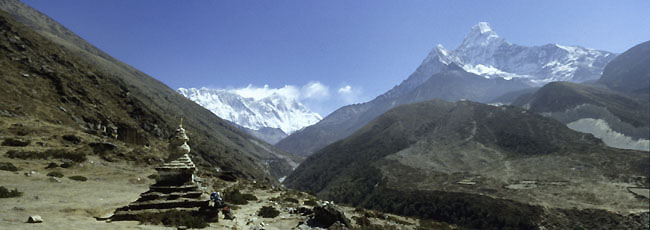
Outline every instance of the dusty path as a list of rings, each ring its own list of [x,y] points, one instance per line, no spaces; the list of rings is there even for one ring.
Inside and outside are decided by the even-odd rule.
[[[126,164],[113,165],[96,163],[100,161],[91,157],[90,161],[69,169],[56,169],[66,175],[58,182],[54,182],[46,175],[48,171],[43,168],[51,161],[39,160],[15,160],[0,156],[0,162],[12,162],[25,170],[17,172],[0,171],[1,185],[11,189],[15,188],[24,193],[22,197],[0,199],[0,229],[161,229],[156,226],[145,226],[133,221],[108,223],[96,220],[94,216],[106,216],[111,214],[115,208],[125,205],[137,198],[139,194],[147,190],[151,180],[145,178],[154,170],[130,166]],[[36,224],[25,223],[29,215],[39,215],[44,218],[44,223]],[[66,176],[78,175],[87,177],[88,181],[83,182],[72,180]],[[38,173],[25,177],[24,172],[34,171]]]

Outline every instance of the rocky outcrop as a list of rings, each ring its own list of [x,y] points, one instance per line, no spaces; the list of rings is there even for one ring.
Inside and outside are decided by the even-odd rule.
[[[308,226],[315,227],[328,228],[334,225],[338,226],[342,225],[346,227],[351,227],[350,219],[346,218],[344,212],[339,208],[330,203],[325,203],[324,205],[313,207],[313,216],[308,222]]]

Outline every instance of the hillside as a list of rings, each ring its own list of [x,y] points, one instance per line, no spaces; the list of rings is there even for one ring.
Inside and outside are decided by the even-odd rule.
[[[534,94],[519,97],[513,104],[528,109],[533,112],[558,120],[575,130],[592,134],[601,139],[608,145],[613,147],[642,150],[648,151],[650,144],[649,138],[650,128],[650,105],[645,101],[639,100],[614,91],[593,86],[563,82],[548,83]]]
[[[7,86],[0,89],[0,109],[6,116],[38,119],[53,124],[73,128],[102,137],[116,136],[117,140],[135,146],[145,146],[152,155],[159,158],[166,157],[166,151],[162,143],[182,117],[186,128],[194,137],[192,154],[200,158],[196,161],[202,168],[213,172],[215,167],[232,172],[241,177],[252,178],[275,183],[276,179],[287,174],[295,165],[290,155],[253,138],[151,77],[107,55],[49,18],[17,1],[2,1],[0,8],[9,12],[11,16],[3,11],[1,15],[3,33],[0,42],[3,52],[0,62],[2,69],[2,82]],[[28,28],[13,20],[13,17],[32,28]]]
[[[650,41],[646,41],[631,48],[620,55],[609,63],[604,70],[602,76],[599,80],[598,83],[605,85],[611,89],[628,94],[637,94],[641,99],[650,100],[650,64]]]
[[[648,193],[650,166],[647,152],[620,150],[607,147],[591,135],[573,131],[559,122],[510,106],[497,107],[466,101],[452,103],[439,100],[433,100],[394,108],[371,122],[349,137],[328,146],[308,158],[283,182],[287,187],[313,192],[322,198],[390,212],[440,220],[471,228],[492,228],[535,229],[540,225],[555,229],[563,229],[550,222],[567,221],[577,226],[583,225],[581,218],[588,215],[572,208],[591,210],[610,219],[620,215],[601,210],[615,211],[624,216],[629,212],[647,211],[647,197],[638,197],[628,189],[641,186]],[[550,217],[565,212],[574,217]]]
[[[620,148],[650,151],[650,89],[650,69],[647,64],[650,59],[650,42],[645,42],[629,49],[620,55],[607,65],[601,79],[595,84],[578,84],[566,82],[558,82],[550,83],[535,92],[520,96],[512,104],[558,120],[575,130],[592,134],[601,139],[609,146]]]
[[[519,80],[505,80],[500,78],[486,79],[472,73],[467,72],[452,62],[440,72],[435,74],[407,93],[389,98],[381,96],[371,102],[346,106],[334,112],[324,121],[308,127],[280,141],[276,146],[289,151],[296,148],[296,154],[307,156],[340,138],[350,135],[374,119],[390,109],[400,105],[435,99],[441,99],[449,101],[454,101],[467,99],[484,102],[489,101],[498,96],[503,92],[514,91],[529,88],[526,84]]]

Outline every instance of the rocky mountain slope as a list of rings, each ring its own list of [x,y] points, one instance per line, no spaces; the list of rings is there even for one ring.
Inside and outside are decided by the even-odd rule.
[[[635,94],[641,99],[650,100],[650,72],[650,45],[650,41],[646,41],[631,48],[610,62],[606,67],[598,83],[605,85],[609,88],[616,91],[627,94]]]
[[[385,113],[350,136],[326,147],[309,157],[283,182],[288,187],[315,193],[322,198],[395,213],[439,220],[474,229],[537,229],[540,225],[550,229],[591,225],[597,228],[626,228],[626,222],[605,223],[612,219],[626,219],[629,212],[647,212],[648,196],[640,196],[631,192],[638,188],[642,194],[648,194],[650,166],[647,152],[615,149],[608,147],[591,135],[573,131],[560,122],[511,106],[496,107],[468,101],[452,103],[438,100],[400,106]],[[644,222],[633,222],[632,228],[640,228]],[[599,216],[603,220],[589,221],[593,216]]]
[[[647,64],[650,59],[650,42],[646,42],[629,49],[607,65],[601,79],[595,84],[577,84],[565,82],[550,83],[533,94],[524,95],[515,100],[513,104],[561,121],[574,130],[590,133],[601,139],[608,145],[614,147],[650,151],[650,68]]]
[[[299,155],[308,155],[342,138],[346,137],[389,109],[407,102],[413,102],[437,98],[452,101],[463,99],[469,99],[481,102],[490,102],[505,93],[540,86],[548,82],[561,80],[577,82],[598,79],[606,64],[616,56],[612,53],[579,47],[553,44],[530,47],[513,44],[500,37],[487,24],[482,22],[473,27],[460,46],[454,50],[447,50],[441,44],[434,48],[415,71],[399,85],[369,102],[342,107],[326,117],[321,121],[289,136],[275,145],[280,148]],[[463,71],[475,74],[472,78],[467,74],[459,74],[466,77],[457,79],[443,73],[451,69],[458,72]],[[412,92],[419,87],[418,92]]]
[[[606,145],[619,148],[643,150],[648,151],[650,147],[649,135],[650,131],[650,106],[647,101],[640,100],[600,87],[564,82],[556,82],[548,84],[533,94],[519,97],[513,104],[528,109],[533,112],[555,119],[565,124],[570,128],[581,132],[590,133],[603,140]]]
[[[236,175],[271,182],[291,171],[295,164],[291,156],[246,134],[153,78],[111,57],[88,43],[48,17],[17,1],[10,0],[0,2],[1,16],[2,33],[0,40],[2,54],[0,61],[2,80],[6,87],[0,88],[0,110],[4,116],[33,118],[61,126],[72,127],[98,136],[115,137],[121,142],[144,147],[145,151],[156,157],[166,157],[165,147],[159,143],[166,139],[173,127],[177,126],[180,119],[184,117],[184,125],[194,138],[192,155],[200,157],[196,161],[201,168],[213,171],[215,167],[232,172]]]
[[[211,89],[203,88],[199,89],[193,88],[187,89],[181,88],[177,91],[184,96],[209,110],[218,116],[248,129],[252,130],[251,134],[256,135],[269,143],[274,144],[288,134],[290,134],[302,128],[313,124],[323,119],[319,114],[312,112],[295,98],[291,98],[275,93],[259,98],[254,98],[239,94],[236,90],[231,90]],[[269,133],[270,129],[279,129],[285,134],[278,139],[275,132]],[[264,138],[266,133],[272,134],[268,138]]]

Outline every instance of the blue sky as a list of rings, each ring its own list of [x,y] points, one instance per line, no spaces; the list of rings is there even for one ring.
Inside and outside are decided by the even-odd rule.
[[[218,1],[136,0],[132,1],[84,0],[22,0],[27,4],[48,15],[104,51],[154,77],[173,88],[188,87],[228,88],[257,87],[281,88],[287,85],[302,89],[304,103],[323,116],[346,104],[368,101],[383,93],[407,78],[436,44],[441,44],[450,49],[456,48],[473,25],[481,21],[487,21],[499,35],[512,43],[531,46],[552,43],[575,45],[620,53],[634,45],[650,39],[650,0],[595,1],[415,1],[347,1],[343,0],[323,1]]]

